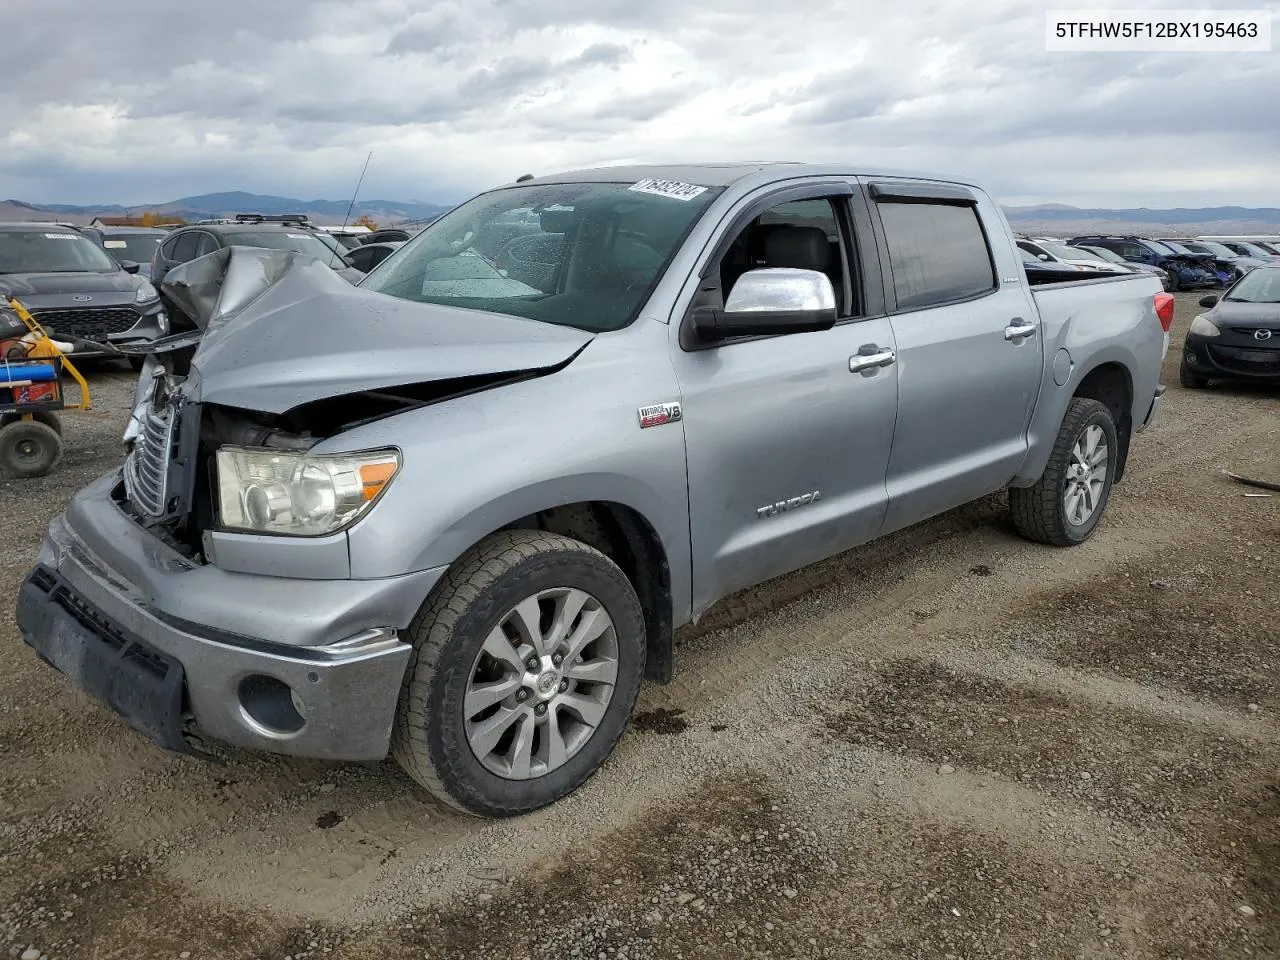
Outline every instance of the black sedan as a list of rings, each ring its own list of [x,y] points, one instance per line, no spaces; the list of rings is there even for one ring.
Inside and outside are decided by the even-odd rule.
[[[1180,382],[1185,388],[1205,387],[1211,379],[1224,379],[1268,382],[1280,385],[1280,267],[1257,267],[1235,282],[1222,297],[1206,296],[1200,300],[1200,305],[1210,309],[1194,319],[1186,338],[1180,370]]]

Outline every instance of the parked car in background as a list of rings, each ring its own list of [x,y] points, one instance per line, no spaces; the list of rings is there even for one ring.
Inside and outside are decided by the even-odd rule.
[[[384,228],[372,231],[368,234],[359,238],[361,244],[366,244],[392,242],[406,242],[413,236],[409,231],[397,228]]]
[[[130,261],[140,264],[138,274],[150,280],[151,274],[151,265],[157,245],[169,234],[167,230],[155,228],[121,226],[81,227],[83,232],[105,249],[117,262]]]
[[[531,179],[485,192],[442,217],[351,289],[315,260],[300,258],[275,275],[262,262],[280,253],[236,248],[177,268],[230,300],[206,305],[202,339],[149,357],[164,368],[140,380],[136,411],[145,426],[121,467],[80,491],[50,529],[18,602],[15,620],[25,641],[167,748],[190,752],[187,733],[255,749],[354,762],[394,757],[420,785],[456,809],[491,818],[524,814],[572,793],[597,771],[623,735],[644,678],[671,680],[675,632],[728,596],[1007,487],[1013,528],[1036,543],[1074,547],[1097,530],[1134,439],[1157,415],[1173,300],[1152,277],[1059,270],[1082,281],[1030,284],[999,206],[976,185],[835,166],[742,164],[602,168]],[[536,232],[511,236],[494,255],[485,245],[530,214]],[[492,276],[491,254],[510,276]]]
[[[347,252],[347,259],[354,268],[366,273],[386,259],[390,254],[403,245],[403,242],[377,242],[363,244]]]
[[[333,237],[347,249],[352,249],[364,242],[371,232],[368,227],[361,225],[334,226],[312,225],[315,230],[321,231]],[[307,218],[303,217],[299,219],[305,220]]]
[[[1195,317],[1185,339],[1180,369],[1180,381],[1185,388],[1202,388],[1215,378],[1280,384],[1280,266],[1265,266],[1252,269],[1225,291],[1221,299],[1215,296],[1203,297],[1199,303],[1209,311]]]
[[[54,223],[0,222],[0,282],[42,326],[65,337],[75,337],[103,346],[99,349],[77,345],[74,356],[112,355],[109,345],[153,340],[169,333],[169,320],[154,284],[138,275],[139,264],[130,260],[118,261],[78,229]]]
[[[1240,255],[1262,260],[1269,264],[1280,263],[1280,254],[1273,252],[1275,248],[1261,242],[1237,240],[1222,240],[1222,244]]]
[[[1134,263],[1144,263],[1164,269],[1169,274],[1171,290],[1214,287],[1219,282],[1215,274],[1200,264],[1206,258],[1179,254],[1159,242],[1135,236],[1092,236],[1075,237],[1067,242],[1071,245],[1085,245],[1110,249],[1125,260]]]
[[[1270,261],[1265,258],[1243,255],[1216,241],[1190,240],[1180,240],[1179,244],[1195,252],[1203,253],[1213,256],[1217,261],[1228,265],[1230,269],[1229,283],[1233,282],[1255,267],[1267,265]]]
[[[1064,262],[1053,260],[1042,260],[1036,255],[1018,246],[1018,253],[1029,282],[1032,286],[1068,281],[1078,278],[1083,269]]]
[[[156,249],[152,270],[154,283],[161,284],[170,269],[222,248],[235,245],[291,250],[321,259],[351,283],[358,281],[363,275],[325,241],[319,238],[303,218],[299,219],[242,214],[233,219],[205,222],[180,228],[170,232]]]
[[[1116,253],[1106,248],[1081,244],[1076,246],[1082,253],[1095,256],[1113,264],[1123,266],[1134,272],[1147,273],[1157,277],[1161,282],[1164,289],[1169,292],[1172,288],[1172,280],[1168,271],[1160,267],[1145,263],[1127,261]]]
[[[1237,272],[1232,262],[1217,257],[1205,250],[1193,250],[1177,238],[1158,238],[1153,241],[1171,249],[1174,253],[1182,257],[1193,258],[1200,266],[1214,274],[1220,286],[1226,286],[1236,278]]]
[[[1034,240],[1019,237],[1016,242],[1018,247],[1040,261],[1056,263],[1108,273],[1129,274],[1135,272],[1123,264],[1114,264],[1102,258],[1084,251],[1080,248],[1042,238]]]
[[[1241,244],[1248,245],[1269,256],[1280,256],[1280,237],[1270,236],[1202,236],[1195,239],[1210,241],[1218,241],[1235,249],[1234,245]]]

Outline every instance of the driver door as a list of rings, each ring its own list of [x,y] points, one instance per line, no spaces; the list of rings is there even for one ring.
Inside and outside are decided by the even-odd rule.
[[[876,536],[886,511],[886,476],[897,406],[897,372],[891,361],[851,371],[858,356],[893,356],[893,333],[884,311],[879,269],[872,246],[862,258],[855,239],[869,215],[846,183],[827,183],[760,194],[735,216],[703,270],[695,305],[727,296],[738,276],[758,267],[798,267],[825,271],[835,287],[840,320],[829,330],[699,344],[690,340],[688,322],[673,325],[673,360],[680,385],[687,453],[695,615],[726,595],[828,557]]]

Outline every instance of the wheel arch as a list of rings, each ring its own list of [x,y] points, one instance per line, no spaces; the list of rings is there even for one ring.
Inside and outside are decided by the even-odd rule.
[[[1108,408],[1115,424],[1119,449],[1114,483],[1119,483],[1124,475],[1133,427],[1132,411],[1134,398],[1134,388],[1129,368],[1116,361],[1108,361],[1099,364],[1082,377],[1072,396],[1096,400]]]

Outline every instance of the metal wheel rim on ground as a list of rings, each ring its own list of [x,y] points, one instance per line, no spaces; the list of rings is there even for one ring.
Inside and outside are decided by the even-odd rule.
[[[1068,468],[1063,499],[1066,516],[1071,523],[1077,526],[1083,525],[1097,512],[1105,486],[1107,476],[1109,452],[1105,433],[1099,425],[1091,424],[1078,438],[1072,450],[1071,462]]]
[[[617,677],[619,648],[615,625],[597,598],[577,588],[559,587],[532,594],[507,612],[487,637],[469,672],[463,703],[465,734],[473,754],[487,770],[505,779],[524,780],[545,776],[562,766],[584,747],[602,722],[613,694]]]

